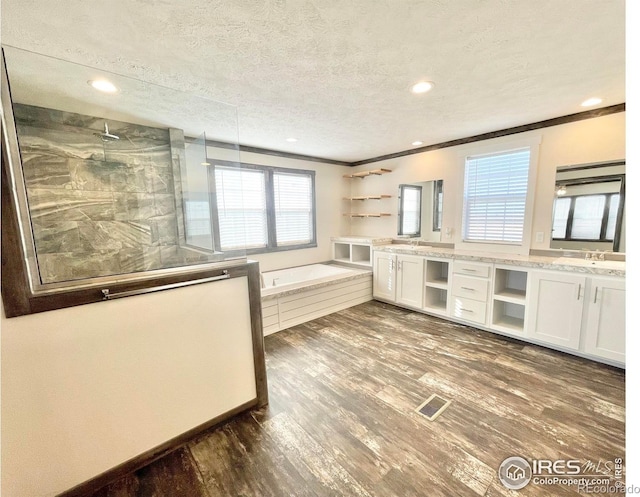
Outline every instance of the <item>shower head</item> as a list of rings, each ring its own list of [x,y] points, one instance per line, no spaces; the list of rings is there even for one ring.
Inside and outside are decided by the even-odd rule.
[[[119,140],[120,138],[118,135],[112,134],[109,131],[108,125],[106,121],[105,120],[104,127],[104,132],[100,133],[93,133],[95,134],[93,135],[98,137],[104,142]]]

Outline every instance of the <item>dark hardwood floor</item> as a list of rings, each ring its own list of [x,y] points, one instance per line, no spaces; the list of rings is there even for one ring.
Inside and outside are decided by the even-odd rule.
[[[570,459],[606,461],[625,456],[625,378],[624,371],[374,301],[271,335],[265,339],[270,397],[269,407],[242,415],[217,429],[208,432],[164,458],[96,493],[91,497],[227,497],[231,496],[298,497],[345,496],[368,497],[422,496],[437,497],[472,496],[571,496],[579,493],[565,487],[530,485],[517,492],[507,490],[497,478],[497,468],[507,456],[519,455],[529,459]],[[413,411],[434,392],[453,402],[433,423]]]

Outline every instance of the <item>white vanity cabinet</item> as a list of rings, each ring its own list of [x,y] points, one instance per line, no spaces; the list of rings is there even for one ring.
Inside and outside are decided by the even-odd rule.
[[[494,332],[619,366],[625,364],[625,287],[624,276],[609,276],[580,272],[581,265],[576,265],[576,271],[555,269],[551,264],[543,269],[526,266],[521,262],[510,264],[504,259],[488,262],[484,255],[482,261],[441,257],[433,253],[411,255],[383,250],[373,250],[374,298]],[[608,270],[615,275],[615,266]]]
[[[453,261],[453,276],[452,278],[450,314],[455,318],[482,325],[486,324],[487,312],[487,302],[489,293],[491,268],[492,264],[479,263],[464,261]]]
[[[414,308],[422,308],[424,280],[424,257],[405,255],[397,255],[385,252],[377,251],[374,254],[374,273],[373,294],[374,298],[393,302]]]
[[[375,250],[373,260],[373,298],[395,302],[396,286],[396,260],[397,256],[394,254]]]
[[[587,278],[582,275],[578,275],[556,271],[532,271],[529,276],[531,281],[527,330],[527,336],[535,340],[577,351],[580,345],[583,308]]]
[[[405,305],[416,308],[422,308],[424,285],[424,258],[419,256],[402,255],[398,255],[397,258],[396,302]]]
[[[591,277],[589,296],[585,302],[587,306],[586,321],[584,325],[584,351],[589,354],[621,363],[625,363],[625,282],[622,278]]]
[[[531,296],[528,315],[527,336],[538,342],[559,346],[564,349],[581,352],[587,355],[621,364],[625,364],[625,278],[600,276],[579,275],[557,271],[533,271],[531,275]]]

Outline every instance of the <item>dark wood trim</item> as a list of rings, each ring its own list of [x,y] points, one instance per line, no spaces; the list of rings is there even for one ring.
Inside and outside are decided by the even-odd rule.
[[[258,406],[260,399],[256,398],[218,416],[186,432],[107,471],[91,479],[57,495],[57,497],[83,497],[91,495],[112,482],[134,472],[163,457],[186,444],[205,431],[218,427],[245,410]]]
[[[557,173],[572,172],[581,170],[598,169],[618,166],[627,164],[625,159],[621,159],[619,160],[602,162],[590,163],[580,165],[576,165],[558,166],[556,170]]]
[[[0,122],[1,155],[2,161],[1,168],[1,225],[2,229],[1,240],[1,293],[6,317],[11,317],[30,313],[28,273],[22,248],[16,208],[12,198],[9,176],[9,158],[5,136],[5,129]]]
[[[336,165],[349,166],[353,165],[350,162],[324,158],[275,150],[243,145],[238,145],[230,143],[212,140],[206,140],[206,145],[218,148],[237,150],[241,152],[246,152],[292,159],[296,159],[322,163]]]
[[[261,280],[259,267],[256,262],[248,268],[248,280],[252,336],[255,376],[257,396],[258,401],[257,406],[261,407],[268,404],[268,390],[264,346],[264,338],[262,313],[261,290]]]
[[[625,111],[625,102],[607,107],[582,112],[528,124],[458,139],[403,151],[354,162],[348,164],[351,166],[358,166],[411,155],[480,141],[555,126],[593,118],[600,117]]]
[[[620,251],[620,242],[622,234],[622,222],[624,214],[624,209],[626,193],[626,174],[622,176],[622,182],[620,188],[620,197],[618,210],[616,222],[616,229],[614,237],[613,248],[614,253]]]

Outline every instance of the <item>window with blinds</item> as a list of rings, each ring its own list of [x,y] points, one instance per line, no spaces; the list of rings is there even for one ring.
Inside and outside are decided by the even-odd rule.
[[[421,207],[422,187],[411,185],[400,185],[400,199],[401,207],[400,212],[399,235],[420,236],[421,218]]]
[[[235,167],[220,165],[215,166],[216,205],[218,225],[217,248],[222,251],[245,250],[251,253],[274,251],[284,248],[315,246],[314,171],[293,170],[254,165],[244,164],[240,167]]]
[[[217,166],[215,170],[215,175],[220,247],[223,251],[238,249],[245,249],[266,247],[268,242],[267,231],[267,220],[265,176],[263,171]]]
[[[313,239],[313,203],[312,178],[307,174],[297,174],[274,172],[273,177],[275,224],[276,228],[276,243],[278,247],[311,243]]]
[[[510,244],[521,244],[523,240],[530,160],[530,149],[526,148],[497,154],[470,157],[466,159],[463,210],[463,240],[471,242],[488,242]]]
[[[620,194],[616,193],[598,194],[578,195],[556,198],[554,202],[553,227],[552,236],[554,240],[575,241],[592,241],[609,242],[614,241],[618,229],[617,222],[618,213],[620,206]]]

